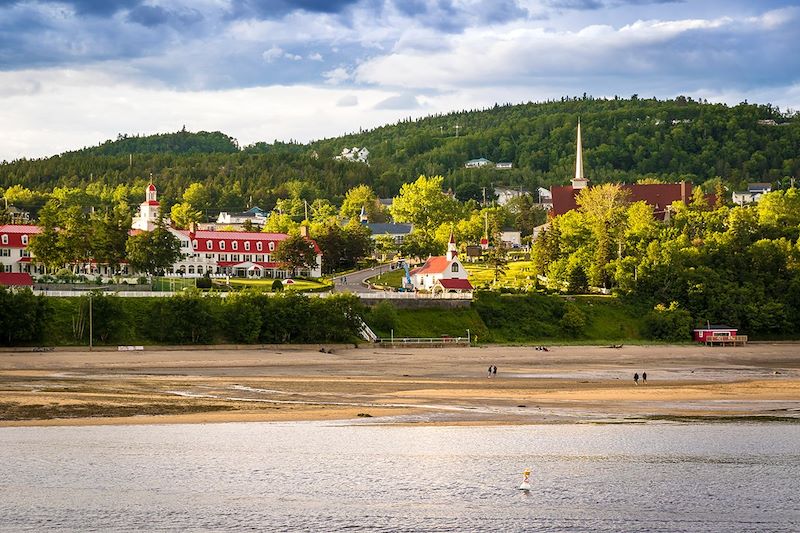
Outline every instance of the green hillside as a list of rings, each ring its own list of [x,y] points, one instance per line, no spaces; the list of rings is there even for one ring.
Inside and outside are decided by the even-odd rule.
[[[420,174],[445,176],[445,186],[457,191],[466,184],[533,187],[567,182],[574,164],[575,125],[579,116],[582,122],[585,167],[592,182],[617,181],[632,182],[642,178],[683,179],[700,184],[719,175],[735,190],[754,180],[784,185],[790,177],[800,178],[800,121],[797,114],[784,113],[771,105],[741,104],[733,107],[696,101],[682,97],[667,101],[634,98],[626,99],[564,99],[560,101],[496,106],[489,109],[457,112],[401,122],[350,135],[303,144],[293,143],[258,143],[240,149],[235,140],[220,132],[185,132],[139,137],[122,136],[94,147],[39,160],[24,159],[0,164],[0,189],[18,184],[43,193],[59,186],[82,187],[94,181],[110,186],[141,184],[152,174],[156,177],[163,200],[171,204],[191,182],[202,182],[210,188],[217,209],[238,209],[250,201],[269,210],[278,198],[288,196],[286,182],[302,183],[306,198],[324,197],[337,202],[347,190],[358,184],[370,184],[381,197],[396,195],[402,184],[413,180]],[[366,147],[370,150],[369,165],[334,160],[344,147]],[[510,170],[464,168],[464,161],[478,157],[514,164]]]

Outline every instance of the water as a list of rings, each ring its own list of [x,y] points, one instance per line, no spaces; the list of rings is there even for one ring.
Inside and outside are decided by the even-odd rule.
[[[208,425],[0,428],[0,530],[129,531],[133,530],[388,531],[800,531],[800,424],[711,424],[551,425],[500,427],[415,427],[310,423],[233,423]],[[533,490],[527,493],[517,490],[523,468],[532,467]]]

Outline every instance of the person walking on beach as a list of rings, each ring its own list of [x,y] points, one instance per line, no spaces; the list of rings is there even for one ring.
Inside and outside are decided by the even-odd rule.
[[[644,372],[642,374],[642,383],[645,384],[646,384],[647,380],[647,374],[648,373]]]
[[[496,377],[497,372],[497,368],[496,365],[493,365],[492,369],[492,373],[493,377]]]
[[[491,378],[492,374],[492,372],[493,368],[491,364],[488,368],[487,378]]]
[[[635,373],[633,378],[635,385],[638,385],[639,383],[639,374],[637,373]]]

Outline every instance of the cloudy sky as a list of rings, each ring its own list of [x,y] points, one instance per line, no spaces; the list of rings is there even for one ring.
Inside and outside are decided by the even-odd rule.
[[[403,117],[574,95],[672,97],[681,94],[734,104],[744,100],[800,109],[800,0],[261,0],[0,0],[0,160],[44,156],[99,143],[120,133],[146,134],[179,130],[222,130],[245,144],[276,139],[308,141],[396,121]]]

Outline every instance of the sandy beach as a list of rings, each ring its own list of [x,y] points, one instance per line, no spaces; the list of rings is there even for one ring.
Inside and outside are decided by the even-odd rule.
[[[751,344],[745,347],[665,346],[625,346],[621,348],[574,346],[555,346],[544,352],[531,347],[413,348],[333,348],[332,353],[321,353],[318,346],[305,349],[199,350],[124,352],[108,351],[0,352],[0,426],[183,423],[246,421],[358,420],[371,423],[439,424],[611,423],[656,420],[727,420],[731,419],[800,421],[800,344]],[[647,372],[647,383],[633,384],[633,373]],[[498,367],[497,377],[486,377],[490,364]]]

